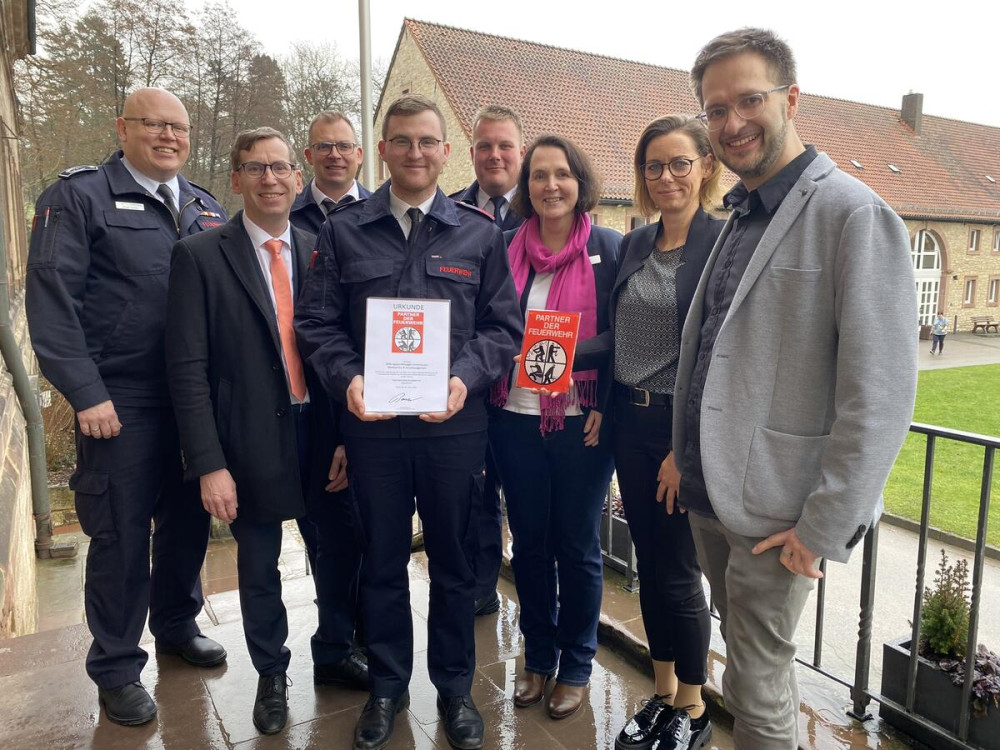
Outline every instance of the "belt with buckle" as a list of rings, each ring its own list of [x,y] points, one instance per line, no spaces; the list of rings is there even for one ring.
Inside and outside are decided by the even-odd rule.
[[[629,387],[620,383],[615,383],[621,397],[631,405],[643,407],[656,406],[672,406],[673,398],[672,394],[667,394],[653,393],[645,389]]]

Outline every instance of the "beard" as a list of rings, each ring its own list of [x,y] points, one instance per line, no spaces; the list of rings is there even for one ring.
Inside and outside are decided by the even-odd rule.
[[[752,163],[733,163],[723,155],[719,157],[723,164],[741,179],[758,179],[766,175],[771,169],[780,156],[784,148],[788,127],[788,120],[782,115],[779,129],[771,130],[763,129],[761,133],[762,145],[761,152],[758,158]]]

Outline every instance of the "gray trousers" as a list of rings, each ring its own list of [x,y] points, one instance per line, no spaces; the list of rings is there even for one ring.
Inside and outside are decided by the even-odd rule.
[[[737,750],[796,750],[798,746],[798,720],[799,697],[795,673],[793,636],[813,583],[810,579],[790,573],[779,561],[780,546],[757,556],[750,551],[761,538],[743,536],[729,532],[718,520],[690,513],[690,524],[699,562],[711,585],[713,601],[720,614],[727,655],[723,683],[724,701],[734,717],[734,745]]]

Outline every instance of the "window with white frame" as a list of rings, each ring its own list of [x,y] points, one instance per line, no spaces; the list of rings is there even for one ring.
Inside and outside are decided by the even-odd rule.
[[[964,307],[970,307],[974,306],[975,302],[976,278],[967,277],[965,280],[963,302]]]
[[[989,279],[987,298],[987,304],[991,306],[997,306],[1000,302],[1000,277],[993,276]]]
[[[980,229],[971,229],[969,236],[969,247],[968,252],[976,252],[979,250],[980,234]]]

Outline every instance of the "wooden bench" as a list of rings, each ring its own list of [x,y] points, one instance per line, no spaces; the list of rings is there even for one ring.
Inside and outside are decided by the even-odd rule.
[[[1000,333],[1000,327],[998,327],[998,323],[990,316],[974,316],[971,318],[973,325],[973,334],[977,333],[978,330],[982,329],[983,334],[988,334],[991,328],[997,333]]]

